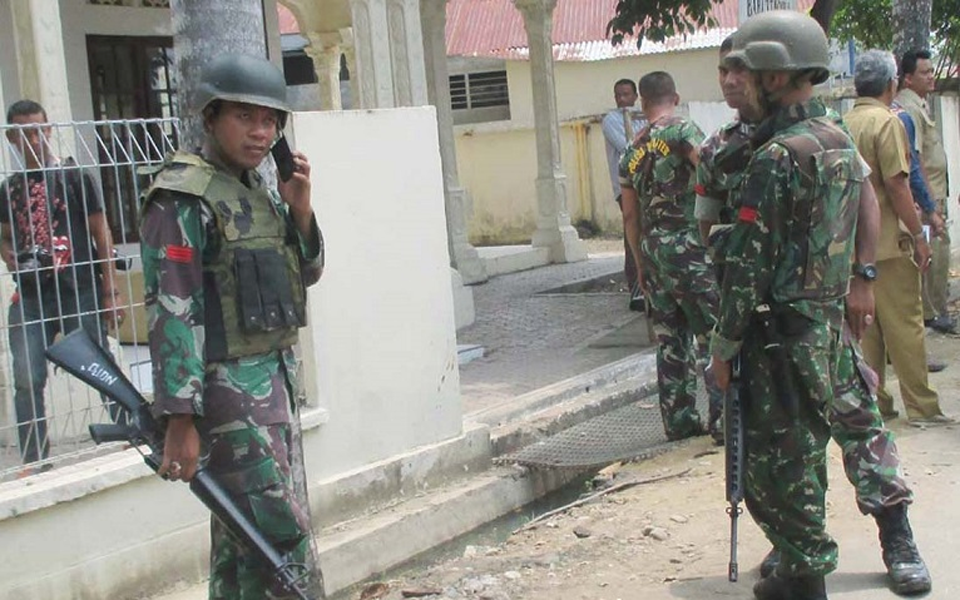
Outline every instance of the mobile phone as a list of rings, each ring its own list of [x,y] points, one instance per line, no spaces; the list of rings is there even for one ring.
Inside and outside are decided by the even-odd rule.
[[[285,136],[281,136],[275,143],[271,149],[271,153],[275,162],[280,180],[285,182],[291,179],[295,171],[294,157]]]

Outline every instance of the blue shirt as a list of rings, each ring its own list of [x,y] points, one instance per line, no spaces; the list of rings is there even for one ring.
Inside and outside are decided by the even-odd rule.
[[[910,114],[894,104],[894,110],[905,127],[909,144],[910,154],[910,171],[909,178],[910,188],[915,202],[924,213],[931,213],[936,210],[936,206],[932,199],[922,174],[918,150],[916,146],[916,131],[914,122]]]

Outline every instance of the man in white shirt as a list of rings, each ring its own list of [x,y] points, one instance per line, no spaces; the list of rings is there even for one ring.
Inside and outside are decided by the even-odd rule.
[[[614,86],[614,96],[617,107],[606,114],[602,123],[613,196],[619,206],[621,187],[619,180],[619,163],[627,147],[636,135],[646,124],[646,120],[640,112],[633,109],[638,99],[636,83],[629,79],[619,79]],[[633,258],[624,239],[624,249],[625,253],[624,270],[626,281],[631,291],[630,309],[635,310],[644,310],[642,292],[637,284],[637,274]]]

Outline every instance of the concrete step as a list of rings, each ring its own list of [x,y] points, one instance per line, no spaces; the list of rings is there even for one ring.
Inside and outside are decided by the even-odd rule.
[[[430,549],[456,538],[556,490],[583,475],[584,470],[532,470],[511,466],[496,466],[449,484],[395,499],[393,503],[325,528],[318,532],[318,546],[328,594],[336,593],[373,575],[393,568]],[[489,429],[493,457],[511,452],[599,415],[626,405],[652,393],[656,384],[655,355],[641,353],[521,396],[468,416],[464,430]],[[173,590],[154,599],[159,600],[200,600],[206,597],[206,585],[202,584]]]

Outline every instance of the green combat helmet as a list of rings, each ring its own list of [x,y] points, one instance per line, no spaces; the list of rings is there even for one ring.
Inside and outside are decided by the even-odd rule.
[[[725,61],[740,61],[751,71],[796,71],[815,70],[811,83],[818,84],[829,78],[829,55],[827,39],[821,27],[813,18],[794,10],[775,10],[761,13],[749,18],[732,36],[733,44],[731,52],[725,57]]]
[[[281,114],[281,127],[290,109],[287,97],[287,89],[283,73],[272,63],[262,58],[239,54],[226,54],[216,57],[204,67],[196,97],[196,110],[201,113],[213,100],[221,100],[245,103],[277,109]]]

